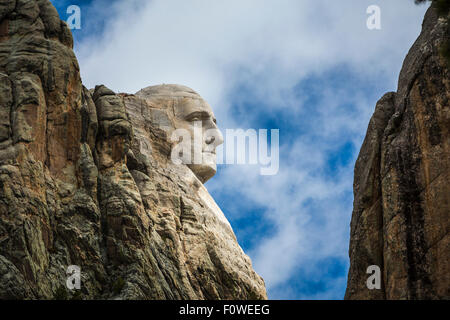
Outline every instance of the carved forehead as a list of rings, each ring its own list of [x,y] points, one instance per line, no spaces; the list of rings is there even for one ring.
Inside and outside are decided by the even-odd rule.
[[[143,89],[137,92],[136,95],[145,98],[157,97],[164,98],[176,98],[180,97],[180,98],[184,97],[199,98],[201,99],[200,95],[192,89],[185,86],[174,84],[164,84],[162,85],[150,86]]]
[[[179,118],[184,118],[191,114],[199,112],[200,113],[207,113],[212,116],[213,116],[212,110],[208,103],[204,100],[200,98],[190,98],[184,97],[182,98],[176,98],[173,105],[174,115]]]
[[[195,91],[185,86],[173,84],[166,84],[162,85],[152,86],[143,89],[136,93],[136,95],[146,100],[150,104],[160,108],[168,108],[172,109],[174,115],[178,118],[184,118],[193,113],[198,112],[205,112],[213,116],[212,110],[208,103]]]

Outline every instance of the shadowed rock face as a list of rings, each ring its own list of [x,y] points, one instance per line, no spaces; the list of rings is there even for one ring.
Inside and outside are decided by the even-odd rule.
[[[449,70],[439,52],[440,45],[450,37],[444,17],[439,19],[434,9],[429,9],[425,17],[422,32],[406,57],[399,79],[398,91],[386,94],[378,103],[369,125],[365,139],[355,166],[354,189],[354,207],[351,225],[350,256],[350,266],[346,299],[450,299],[450,240],[449,236],[450,188],[450,151],[449,147],[450,113],[449,105],[450,91]],[[366,270],[371,264],[381,267],[381,290],[369,290],[366,285],[367,277]]]
[[[73,53],[71,33],[48,0],[11,0],[0,3],[0,299],[46,299],[58,296],[65,290],[66,270],[69,265],[81,266],[81,298],[154,299],[267,299],[263,280],[253,271],[250,259],[242,251],[227,220],[196,175],[185,165],[174,165],[170,159],[171,146],[161,124],[165,121],[164,114],[147,101],[151,96],[118,95],[102,85],[90,91],[82,86],[77,61]]]

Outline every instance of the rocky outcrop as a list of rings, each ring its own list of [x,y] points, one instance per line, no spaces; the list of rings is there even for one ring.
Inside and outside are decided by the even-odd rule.
[[[187,166],[172,164],[166,132],[147,115],[158,114],[147,101],[149,97],[116,94],[102,85],[90,91],[82,86],[78,64],[73,52],[71,33],[48,0],[11,0],[0,3],[0,299],[41,299],[62,298],[105,299],[267,299],[263,280],[253,271],[250,260],[239,246],[230,225],[201,182]],[[81,291],[68,292],[65,287],[67,277],[66,270],[71,264],[81,267]]]
[[[449,70],[440,52],[441,45],[450,38],[445,17],[439,17],[434,9],[430,8],[426,14],[421,34],[406,57],[399,79],[398,90],[387,94],[378,102],[368,128],[366,136],[355,166],[354,187],[354,206],[351,224],[350,261],[346,299],[450,299],[450,239],[449,235],[450,189],[450,148],[450,110],[449,106],[450,92]],[[370,275],[365,272],[370,265],[379,266],[381,271],[381,288],[369,290],[365,283]]]

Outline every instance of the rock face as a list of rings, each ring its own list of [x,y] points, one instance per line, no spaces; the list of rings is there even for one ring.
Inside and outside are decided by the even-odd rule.
[[[351,223],[350,266],[346,299],[450,299],[450,239],[449,235],[450,191],[450,133],[450,110],[449,106],[450,92],[449,69],[439,53],[440,45],[450,37],[445,17],[439,18],[434,9],[430,8],[426,14],[422,32],[406,57],[399,79],[398,91],[386,94],[377,104],[355,167],[354,190],[354,209]],[[369,290],[365,284],[369,276],[366,271],[370,265],[379,265],[381,272],[381,288]]]
[[[48,0],[9,0],[0,3],[0,299],[49,299],[53,298],[116,299],[267,299],[263,280],[253,271],[250,260],[241,249],[227,220],[196,175],[185,165],[175,165],[170,159],[170,145],[161,124],[165,119],[163,112],[151,104],[151,95],[118,95],[101,85],[90,91],[81,84],[78,64],[73,52],[71,33]],[[66,270],[71,264],[81,267],[81,291],[68,292],[65,288],[67,276]]]

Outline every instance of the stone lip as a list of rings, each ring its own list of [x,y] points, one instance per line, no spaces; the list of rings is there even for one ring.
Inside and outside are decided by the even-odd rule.
[[[242,250],[227,219],[199,180],[187,166],[176,166],[170,160],[171,145],[167,143],[167,133],[157,125],[169,121],[160,110],[152,110],[138,94],[117,94],[101,84],[91,91],[82,86],[77,59],[72,50],[73,40],[69,29],[59,18],[56,10],[48,0],[10,1],[0,3],[0,299],[267,299],[264,281],[253,269],[250,259]],[[71,264],[81,267],[81,291],[66,290],[67,269]],[[189,88],[185,94],[199,96]]]
[[[450,37],[445,18],[439,18],[434,9],[430,7],[425,16],[422,31],[406,57],[400,74],[397,92],[388,93],[378,102],[368,127],[365,139],[355,165],[354,180],[354,205],[351,224],[350,249],[350,267],[345,299],[450,299],[449,234],[450,224],[448,220],[450,187],[448,183],[450,171],[449,131],[450,127],[449,107],[450,91],[449,71],[444,59],[440,54],[440,45]],[[368,290],[366,282],[370,275],[365,272],[370,265],[379,265],[381,272],[381,289]]]

